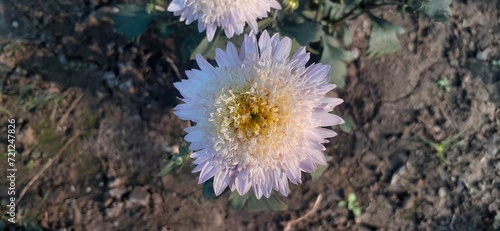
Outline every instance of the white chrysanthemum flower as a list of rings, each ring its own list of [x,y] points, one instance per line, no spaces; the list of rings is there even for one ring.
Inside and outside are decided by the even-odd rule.
[[[174,12],[174,16],[180,16],[181,21],[186,21],[186,25],[198,20],[198,30],[201,32],[207,29],[207,36],[210,42],[213,38],[217,27],[222,27],[227,37],[230,38],[235,34],[242,34],[246,22],[254,32],[258,31],[257,19],[266,18],[271,9],[281,9],[281,5],[275,0],[173,0],[168,7],[167,11]]]
[[[216,61],[219,67],[214,67],[198,54],[196,60],[201,70],[192,70],[185,72],[189,79],[174,84],[182,95],[184,103],[177,106],[174,113],[182,119],[192,121],[197,124],[184,130],[188,133],[185,138],[190,143],[190,149],[195,151],[191,156],[196,166],[193,172],[200,172],[199,183],[203,183],[214,176],[214,191],[218,196],[229,186],[232,191],[237,190],[240,195],[245,195],[252,186],[257,198],[269,197],[273,189],[280,191],[284,195],[288,194],[288,180],[295,184],[301,183],[301,171],[313,173],[318,165],[326,165],[326,160],[322,152],[326,148],[321,144],[328,142],[326,138],[334,137],[337,133],[324,127],[340,124],[344,122],[341,118],[328,112],[344,100],[324,96],[336,86],[329,83],[329,65],[313,64],[306,68],[305,65],[310,57],[303,46],[289,59],[292,44],[291,39],[286,37],[280,41],[278,33],[271,38],[265,30],[257,42],[256,36],[245,36],[240,53],[232,43],[228,43],[226,51],[216,50]]]

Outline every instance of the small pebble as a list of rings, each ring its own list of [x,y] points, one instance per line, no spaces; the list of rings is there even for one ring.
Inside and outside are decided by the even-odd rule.
[[[478,51],[476,55],[476,57],[478,60],[485,61],[488,59],[489,49],[486,49],[482,51]]]

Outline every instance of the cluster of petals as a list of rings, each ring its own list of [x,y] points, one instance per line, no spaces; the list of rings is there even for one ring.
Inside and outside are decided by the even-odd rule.
[[[310,56],[303,47],[299,49],[290,57],[292,42],[290,38],[280,39],[278,33],[271,37],[265,30],[259,38],[246,35],[239,52],[232,43],[228,43],[225,51],[217,49],[215,58],[217,66],[212,65],[199,54],[196,58],[199,69],[186,71],[187,79],[174,84],[182,96],[182,103],[177,106],[174,113],[182,119],[194,121],[195,125],[186,129],[187,134],[185,138],[190,144],[190,149],[194,151],[191,156],[196,166],[193,172],[200,172],[199,184],[213,178],[214,191],[218,195],[228,188],[244,196],[252,188],[256,198],[269,197],[274,189],[284,195],[288,195],[289,183],[297,184],[301,183],[301,172],[314,172],[318,166],[327,164],[323,152],[325,148],[323,144],[336,135],[331,126],[345,123],[342,119],[330,111],[344,101],[338,98],[327,97],[326,93],[335,88],[328,76],[330,66],[321,64],[306,65]]]
[[[180,16],[180,21],[186,21],[186,25],[198,20],[198,30],[201,32],[205,30],[209,41],[213,39],[215,33],[218,27],[222,27],[227,37],[230,38],[235,34],[242,34],[244,30],[245,24],[249,25],[253,32],[258,32],[258,27],[257,20],[263,18],[267,17],[271,9],[281,9],[281,6],[277,0],[173,0],[169,5],[167,10],[174,13],[175,16]]]

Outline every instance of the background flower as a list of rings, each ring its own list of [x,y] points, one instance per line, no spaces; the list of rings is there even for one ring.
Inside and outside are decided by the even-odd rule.
[[[305,64],[310,59],[303,46],[289,59],[292,41],[286,37],[280,41],[277,33],[271,38],[265,30],[258,41],[255,36],[246,36],[239,54],[232,43],[228,43],[226,51],[217,49],[216,56],[218,67],[214,67],[198,54],[197,60],[200,70],[193,70],[185,72],[190,79],[174,84],[182,95],[184,103],[177,106],[174,113],[182,119],[194,121],[196,125],[186,129],[187,134],[185,139],[191,143],[190,147],[194,152],[192,157],[196,166],[193,172],[200,172],[199,184],[214,177],[214,190],[217,195],[221,194],[227,186],[244,196],[252,186],[257,198],[270,196],[273,189],[280,191],[284,195],[288,195],[288,181],[296,184],[301,183],[301,171],[313,172],[318,165],[326,165],[326,160],[322,152],[326,148],[321,144],[329,141],[325,140],[336,135],[334,131],[322,127],[344,123],[341,118],[328,112],[341,103],[342,99],[325,97],[326,93],[336,87],[328,82],[329,65],[313,64],[306,68]]]
[[[235,34],[242,34],[246,22],[254,32],[258,31],[257,19],[266,18],[270,9],[281,9],[281,5],[275,0],[173,0],[168,7],[168,11],[174,12],[174,16],[180,16],[181,21],[186,21],[186,25],[198,20],[198,30],[201,32],[207,29],[207,36],[210,42],[213,38],[217,27],[222,27],[227,37],[230,38]]]

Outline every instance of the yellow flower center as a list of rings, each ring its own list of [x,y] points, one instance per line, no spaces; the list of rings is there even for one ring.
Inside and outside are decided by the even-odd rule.
[[[217,138],[214,142],[214,149],[229,156],[233,155],[236,150],[240,153],[244,153],[246,155],[239,155],[237,162],[245,163],[256,159],[247,159],[247,154],[253,158],[258,158],[262,160],[275,156],[274,152],[289,144],[290,139],[294,139],[295,131],[295,126],[288,126],[292,123],[301,124],[289,114],[296,111],[292,102],[293,93],[292,89],[283,85],[278,92],[274,86],[267,83],[260,82],[256,83],[247,82],[245,83],[238,83],[230,89],[223,89],[215,101],[214,110],[211,114],[209,120],[214,126],[215,130],[218,134]],[[227,153],[220,150],[225,149]]]
[[[232,102],[228,102],[227,107],[234,110],[230,110],[229,117],[232,121],[231,125],[236,131],[238,139],[243,140],[247,140],[252,137],[262,135],[267,135],[270,127],[276,124],[279,119],[277,106],[273,105],[268,101],[269,93],[263,95],[259,94],[251,94],[254,93],[260,93],[255,91],[245,91],[235,95],[237,96]]]

